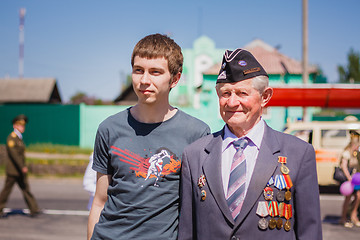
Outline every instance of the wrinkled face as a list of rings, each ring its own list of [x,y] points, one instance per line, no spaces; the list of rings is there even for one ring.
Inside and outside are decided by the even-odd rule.
[[[142,58],[135,55],[133,68],[132,73],[132,81],[133,87],[135,92],[138,97],[138,103],[151,104],[164,101],[168,102],[168,97],[170,89],[176,86],[177,83],[182,73],[178,73],[175,77],[171,75],[168,68],[168,61],[164,58],[158,58],[152,59]]]
[[[25,125],[21,124],[19,124],[15,123],[14,125],[13,123],[13,128],[18,130],[20,133],[24,133],[25,131]]]
[[[259,93],[259,91],[252,86],[252,79],[245,80],[233,83],[217,83],[217,92],[219,99],[220,112],[221,116],[232,132],[236,134],[238,128],[245,135],[260,119],[262,112],[262,108],[266,105],[267,101],[267,97]],[[270,91],[269,88],[263,92]],[[271,92],[272,95],[272,89]]]

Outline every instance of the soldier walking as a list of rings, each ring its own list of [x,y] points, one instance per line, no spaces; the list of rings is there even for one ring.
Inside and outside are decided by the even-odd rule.
[[[22,192],[24,199],[30,210],[30,216],[33,217],[40,213],[37,203],[33,195],[31,194],[27,176],[28,169],[25,163],[25,145],[22,139],[22,135],[25,130],[25,126],[28,121],[27,117],[22,114],[15,117],[12,122],[13,124],[14,131],[10,133],[7,139],[6,147],[8,158],[6,165],[6,178],[3,190],[0,194],[0,217],[7,216],[3,213],[3,209],[5,206],[9,196],[15,183],[17,183]]]

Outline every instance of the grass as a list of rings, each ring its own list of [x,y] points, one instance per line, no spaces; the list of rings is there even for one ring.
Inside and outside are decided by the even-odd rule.
[[[50,165],[63,165],[76,166],[80,166],[87,165],[89,161],[86,159],[48,159],[30,158],[26,158],[26,163],[27,165],[31,164]]]
[[[57,159],[49,158],[42,158],[26,157],[26,166],[33,166],[34,172],[29,172],[30,176],[44,177],[48,176],[61,177],[83,177],[83,170],[87,165],[89,161],[88,157],[81,159],[74,159],[69,156],[69,158],[55,158]],[[40,143],[38,144],[31,144],[25,148],[27,152],[34,152],[54,154],[83,154],[88,156],[92,153],[92,149],[87,149],[76,146],[72,146],[56,144],[46,144]],[[3,162],[0,166],[0,176],[5,176],[5,163]],[[46,174],[50,168],[52,170],[52,174]],[[4,150],[4,146],[2,149]]]
[[[81,148],[77,146],[62,145],[58,144],[44,143],[39,143],[37,144],[31,144],[27,146],[26,151],[33,152],[49,153],[68,154],[85,154],[89,155],[91,154],[93,150],[89,148]]]

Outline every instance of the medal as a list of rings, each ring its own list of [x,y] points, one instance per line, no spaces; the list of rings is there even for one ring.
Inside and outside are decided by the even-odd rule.
[[[268,206],[269,210],[269,215],[272,217],[269,221],[269,228],[271,229],[275,229],[273,228],[277,227],[277,221],[275,220],[275,216],[278,216],[278,205],[276,201],[270,201]]]
[[[286,221],[284,225],[285,232],[286,231],[290,231],[291,229],[291,222],[289,220],[292,216],[292,205],[290,204],[285,204],[284,207],[284,216],[286,220]]]
[[[269,224],[268,225],[270,229],[275,229],[276,225],[277,222],[276,222],[275,218],[271,218],[269,221]]]
[[[269,211],[268,206],[266,202],[267,201],[260,201],[259,203],[258,201],[257,211],[256,209],[256,214],[261,217],[261,218],[258,223],[258,227],[262,230],[266,230],[268,227],[268,221],[264,218],[269,215]]]
[[[290,201],[292,196],[291,197],[291,192],[289,191],[290,189],[293,185],[292,181],[290,177],[290,175],[283,175],[284,178],[286,183],[286,187],[285,198],[286,201]]]
[[[289,192],[289,188],[287,188],[287,191],[285,193],[285,199],[286,201],[290,201],[292,196],[290,190]]]
[[[276,194],[276,198],[278,202],[283,202],[285,198],[285,192],[281,191],[280,191]]]
[[[281,165],[280,169],[283,174],[289,174],[290,171],[285,165],[287,161],[287,157],[279,156],[278,158],[278,162],[282,164]]]
[[[266,230],[269,226],[269,225],[268,221],[264,218],[261,218],[258,223],[258,227],[262,230]]]
[[[276,228],[280,230],[283,226],[283,222],[281,218],[278,218],[276,221]]]
[[[290,231],[291,229],[291,224],[289,220],[287,220],[284,225],[285,232],[286,231]]]
[[[206,192],[207,191],[203,190],[201,192],[201,199],[203,202],[206,198]]]
[[[205,176],[204,175],[203,173],[199,178],[198,181],[198,185],[200,188],[204,186],[205,186],[206,180]]]
[[[280,168],[281,172],[284,174],[289,174],[290,170],[283,164],[282,165]]]
[[[265,187],[264,192],[264,196],[265,200],[270,201],[273,199],[273,189],[270,187]]]

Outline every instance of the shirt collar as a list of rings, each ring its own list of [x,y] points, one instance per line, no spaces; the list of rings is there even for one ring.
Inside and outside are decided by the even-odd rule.
[[[22,134],[21,134],[19,130],[18,132],[18,130],[14,128],[14,131],[19,138],[22,139]]]
[[[265,127],[265,123],[263,119],[261,118],[259,122],[251,129],[249,133],[245,135],[246,137],[250,139],[253,144],[259,149],[263,136]],[[239,139],[238,137],[231,132],[227,125],[225,125],[224,134],[224,138],[222,146],[222,152],[223,152],[230,146],[233,141]]]

